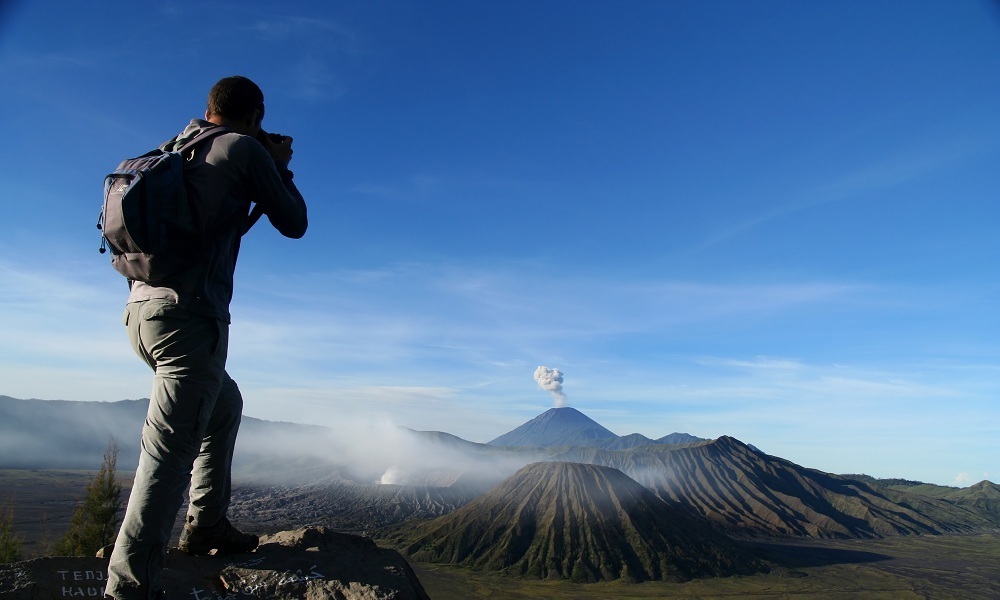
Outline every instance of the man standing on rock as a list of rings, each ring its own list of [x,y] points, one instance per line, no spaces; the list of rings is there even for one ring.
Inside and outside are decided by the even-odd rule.
[[[206,230],[213,233],[195,266],[156,284],[132,282],[124,320],[133,349],[155,371],[149,406],[142,433],[139,463],[125,516],[110,561],[106,594],[118,600],[149,599],[163,596],[162,571],[172,527],[189,486],[189,508],[178,548],[191,554],[252,552],[258,545],[258,537],[235,530],[227,518],[230,501],[232,459],[243,406],[240,390],[226,370],[233,279],[241,238],[252,222],[248,216],[252,202],[256,204],[253,216],[263,213],[279,232],[289,238],[302,238],[307,228],[306,206],[287,166],[292,154],[291,137],[270,137],[260,129],[264,113],[263,92],[248,78],[237,76],[221,79],[210,91],[205,119],[196,119],[162,148],[172,150],[209,128],[223,127],[226,131],[196,145],[186,157],[184,176],[187,189],[207,217]]]

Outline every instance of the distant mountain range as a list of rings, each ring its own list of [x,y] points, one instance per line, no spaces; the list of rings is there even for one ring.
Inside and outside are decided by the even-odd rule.
[[[148,405],[148,399],[125,400],[109,402],[88,402],[53,400],[23,400],[0,395],[0,468],[29,469],[99,469],[108,442],[113,439],[120,449],[117,464],[120,469],[133,470],[137,467],[141,431]],[[297,424],[270,422],[243,416],[240,432],[243,456],[238,459],[242,463],[252,462],[268,455],[271,446],[255,442],[282,437],[305,438],[325,436],[325,428]]]
[[[444,432],[418,432],[399,427],[351,436],[318,427],[244,419],[238,444],[234,514],[240,522],[255,522],[270,531],[306,525],[324,525],[344,530],[373,532],[395,526],[392,535],[414,554],[473,565],[502,565],[509,573],[554,573],[561,577],[574,577],[569,553],[540,564],[531,547],[550,547],[588,536],[614,541],[616,535],[648,547],[639,564],[667,561],[671,568],[641,569],[611,552],[576,569],[580,578],[603,579],[624,569],[637,579],[694,576],[694,562],[682,567],[655,547],[665,539],[688,529],[691,518],[715,531],[738,537],[871,537],[912,534],[963,533],[1000,530],[1000,487],[987,481],[962,489],[898,480],[877,480],[863,475],[843,476],[817,471],[765,453],[729,436],[706,441],[683,433],[652,440],[636,434],[619,437],[574,408],[552,409],[486,444],[470,442]],[[110,435],[121,445],[119,468],[133,469],[146,400],[101,403],[21,400],[0,396],[0,468],[97,468]],[[464,525],[508,548],[502,556],[454,540]],[[663,523],[642,528],[624,505],[667,515],[681,529],[665,532]],[[503,504],[502,498],[526,493],[557,495],[518,510]],[[562,511],[561,523],[576,523],[561,539],[549,530],[556,521],[543,504]],[[718,563],[719,573],[750,564],[738,560],[728,566]],[[547,489],[537,480],[547,477],[562,483]],[[424,519],[409,533],[400,523]],[[559,505],[559,493],[574,501]],[[553,463],[595,467],[552,467]],[[535,524],[530,537],[525,520]]]

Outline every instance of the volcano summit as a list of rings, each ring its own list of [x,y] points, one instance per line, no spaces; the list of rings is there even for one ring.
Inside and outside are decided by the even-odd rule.
[[[551,409],[488,443],[493,446],[547,447],[564,446],[591,446],[596,442],[616,440],[618,436],[581,412],[571,407],[558,407]]]

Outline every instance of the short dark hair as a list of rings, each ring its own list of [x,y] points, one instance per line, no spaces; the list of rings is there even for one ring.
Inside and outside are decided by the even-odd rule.
[[[260,109],[262,119],[264,110],[264,98],[263,93],[257,85],[248,78],[241,76],[231,76],[219,80],[212,88],[208,97],[207,108],[209,113],[233,119],[239,119],[247,117],[255,110]]]

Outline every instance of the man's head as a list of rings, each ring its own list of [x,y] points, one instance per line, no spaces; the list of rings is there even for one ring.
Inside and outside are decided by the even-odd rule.
[[[254,82],[244,76],[230,76],[222,79],[215,84],[209,93],[205,120],[220,125],[224,125],[239,133],[253,136],[259,131],[264,114],[264,99],[262,91]]]

